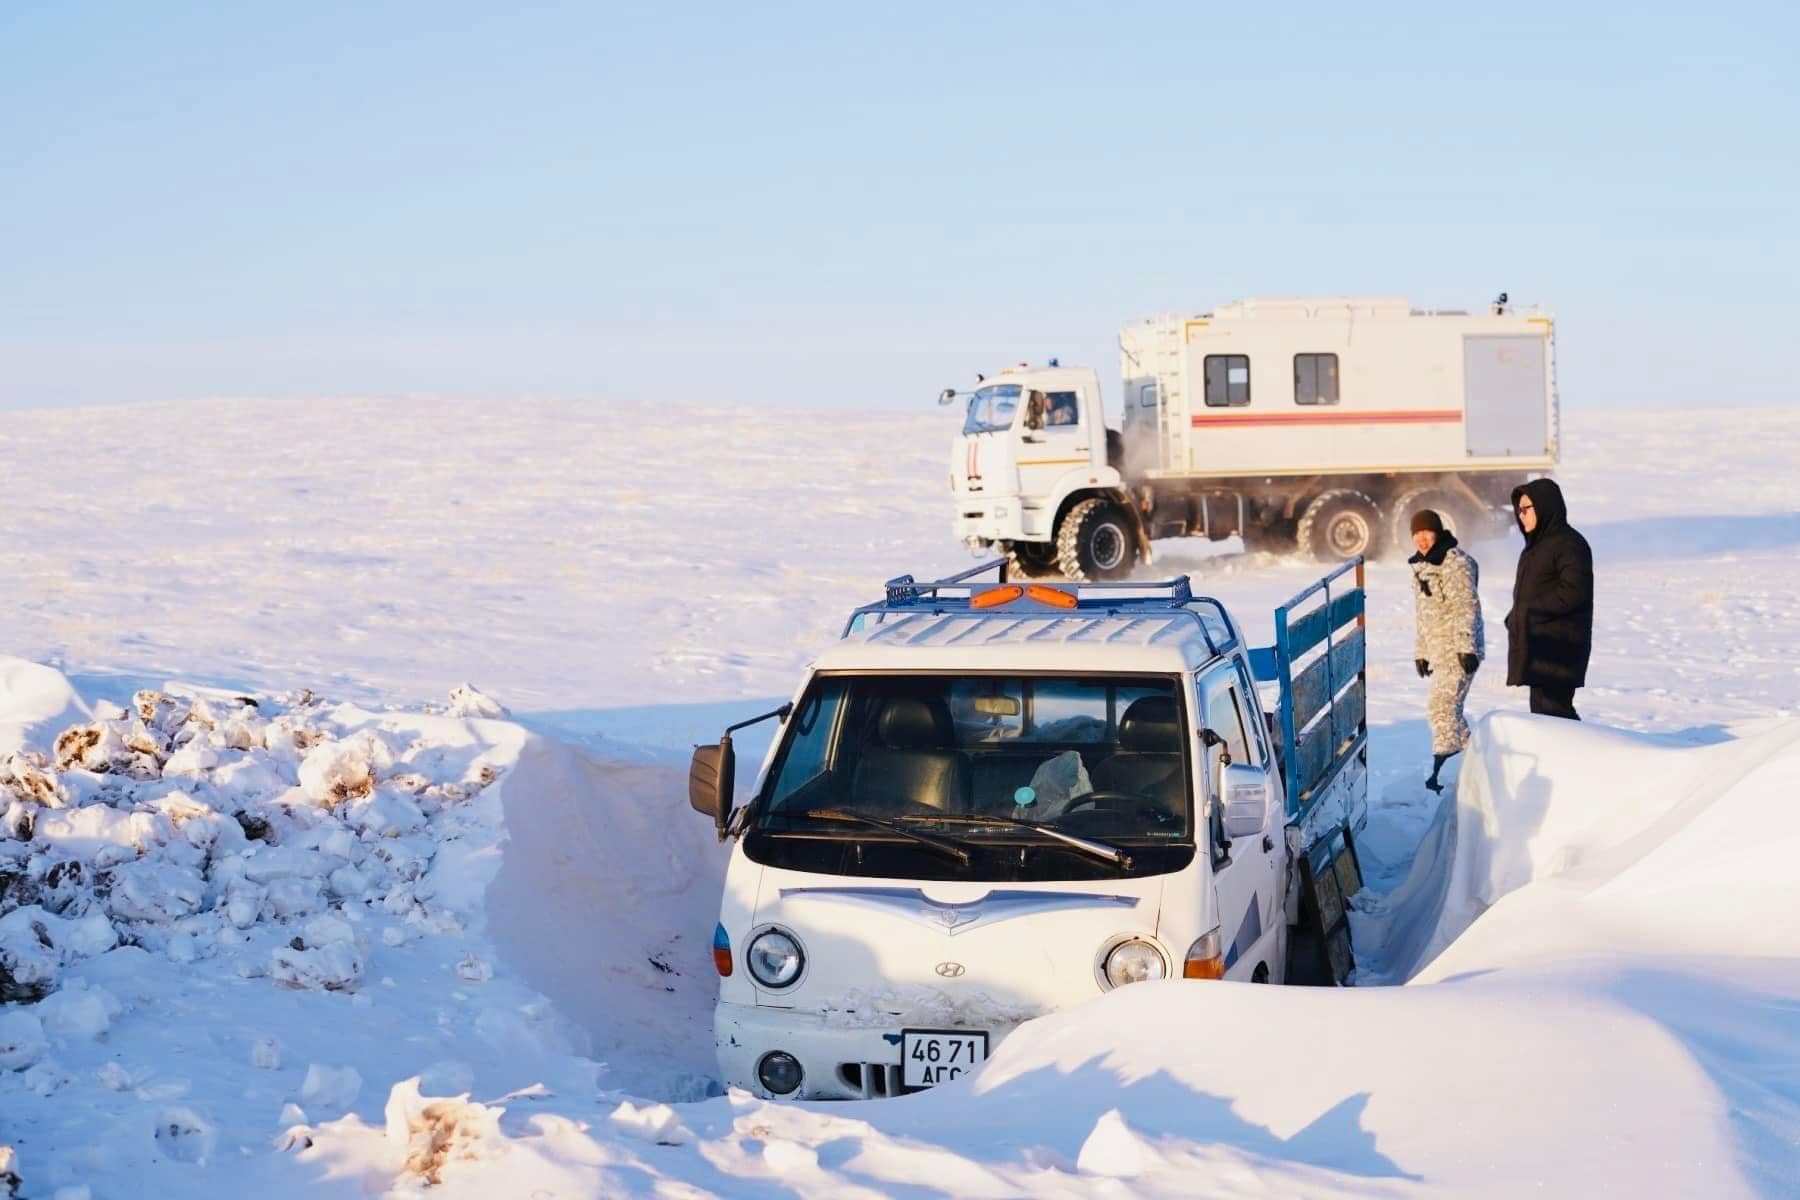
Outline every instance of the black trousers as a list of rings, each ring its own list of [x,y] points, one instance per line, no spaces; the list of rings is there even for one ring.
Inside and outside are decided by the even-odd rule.
[[[1531,686],[1529,690],[1530,712],[1573,720],[1581,720],[1574,706],[1575,688]]]

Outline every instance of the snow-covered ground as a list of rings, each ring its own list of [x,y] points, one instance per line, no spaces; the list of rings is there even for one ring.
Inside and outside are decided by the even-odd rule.
[[[1529,718],[1492,668],[1479,674],[1470,711],[1491,712],[1446,804],[1419,786],[1427,751],[1403,566],[1371,569],[1372,810],[1356,935],[1367,981],[1412,985],[1331,992],[1176,983],[1133,987],[1023,1027],[972,1082],[897,1101],[850,1106],[780,1105],[720,1094],[711,1078],[709,937],[725,855],[683,797],[686,747],[790,690],[803,663],[890,574],[954,570],[970,560],[947,536],[949,416],[343,401],[300,406],[219,403],[6,414],[0,422],[0,865],[0,1194],[41,1197],[360,1195],[729,1195],[1796,1194],[1800,1174],[1800,831],[1789,796],[1800,759],[1799,409],[1575,415],[1566,421],[1565,491],[1596,551],[1600,611],[1583,727]],[[1317,573],[1310,563],[1163,542],[1154,574],[1188,571],[1263,634],[1269,608]],[[1517,542],[1476,546],[1496,654]]]

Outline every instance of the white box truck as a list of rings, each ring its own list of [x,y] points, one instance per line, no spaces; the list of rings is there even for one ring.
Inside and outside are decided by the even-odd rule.
[[[972,547],[1001,549],[1015,575],[1117,579],[1151,557],[1151,538],[1240,536],[1248,548],[1299,549],[1329,562],[1405,546],[1409,513],[1430,506],[1466,541],[1500,517],[1516,484],[1551,471],[1557,463],[1559,421],[1552,319],[1541,312],[1512,310],[1503,297],[1480,312],[1416,309],[1400,298],[1249,300],[1191,316],[1164,316],[1128,323],[1120,332],[1123,421],[1117,431],[1106,429],[1097,372],[1055,364],[1007,368],[967,392],[945,391],[939,402],[967,399],[965,423],[952,452],[956,535]]]
[[[1353,965],[1344,901],[1359,888],[1352,838],[1367,804],[1362,562],[1338,568],[1275,611],[1273,646],[1252,650],[1222,602],[1192,594],[1187,577],[1152,584],[988,582],[975,577],[1003,566],[1000,559],[942,581],[890,580],[883,599],[854,612],[842,637],[811,665],[789,704],[756,719],[782,722],[747,803],[735,809],[732,734],[694,751],[689,802],[733,842],[712,949],[720,983],[714,1033],[723,1081],[765,1096],[811,1099],[882,1098],[950,1081],[973,1069],[1022,1021],[1141,980],[1169,978],[1279,984],[1305,959],[1315,982],[1343,981]]]

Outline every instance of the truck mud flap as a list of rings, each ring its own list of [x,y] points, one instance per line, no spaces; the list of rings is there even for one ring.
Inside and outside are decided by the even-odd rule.
[[[1346,902],[1363,886],[1352,833],[1347,824],[1319,839],[1300,856],[1302,900],[1302,922],[1317,939],[1323,951],[1324,965],[1333,985],[1345,986],[1355,965]]]

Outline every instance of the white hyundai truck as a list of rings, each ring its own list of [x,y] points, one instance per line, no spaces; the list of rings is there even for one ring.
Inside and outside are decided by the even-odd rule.
[[[854,612],[841,640],[814,661],[789,705],[731,728],[720,743],[695,749],[689,802],[733,842],[712,952],[721,983],[714,1030],[723,1081],[769,1098],[882,1098],[937,1085],[973,1071],[1020,1022],[1138,981],[1169,978],[1242,983],[1342,982],[1353,967],[1344,901],[1359,888],[1353,842],[1367,790],[1362,562],[1324,577],[1274,613],[1274,645],[1253,651],[1223,603],[1191,593],[1187,577],[1147,585],[1004,582],[999,559],[942,581],[890,580],[882,600]],[[735,730],[768,718],[781,723],[747,803],[734,808]]]
[[[1483,312],[1423,310],[1396,298],[1249,300],[1191,316],[1165,316],[1129,323],[1120,332],[1123,421],[1116,432],[1105,426],[1098,374],[1090,368],[1022,365],[982,379],[972,391],[945,390],[939,403],[966,399],[966,419],[950,456],[956,535],[973,549],[997,548],[1007,556],[1012,577],[1119,578],[1150,558],[1152,538],[1240,536],[1248,548],[1299,549],[1331,562],[1406,546],[1410,513],[1433,507],[1464,540],[1492,528],[1517,484],[1553,470],[1558,460],[1559,420],[1551,317],[1510,308],[1504,295]]]

